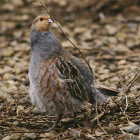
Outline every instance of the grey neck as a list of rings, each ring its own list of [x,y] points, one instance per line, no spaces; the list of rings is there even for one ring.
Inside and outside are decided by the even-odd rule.
[[[30,36],[31,44],[31,53],[34,53],[41,57],[45,58],[48,57],[55,55],[56,55],[60,54],[62,50],[62,46],[61,45],[58,41],[56,37],[54,35],[51,30],[48,31],[43,33],[35,30],[36,31],[31,32]]]
[[[49,34],[53,34],[50,29],[49,31],[43,33],[39,31],[35,30],[32,30],[30,33],[30,34],[31,47],[34,47],[35,44],[41,41],[39,40],[44,36],[48,36]]]

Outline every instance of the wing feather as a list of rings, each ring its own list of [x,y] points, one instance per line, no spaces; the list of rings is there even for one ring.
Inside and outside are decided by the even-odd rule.
[[[70,79],[66,82],[67,88],[67,89],[71,95],[71,96],[79,99],[83,101],[89,100],[88,99],[88,95],[85,88],[84,83],[84,78],[79,71],[69,60],[59,57],[58,58],[59,62],[56,64],[58,65],[56,65],[61,74],[66,78],[64,79]]]

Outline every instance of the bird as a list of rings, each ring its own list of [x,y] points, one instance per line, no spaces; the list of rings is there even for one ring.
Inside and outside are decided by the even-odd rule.
[[[52,33],[51,28],[53,21],[50,16],[51,15],[45,14],[38,15],[33,22],[31,27],[30,34],[30,42],[31,46],[30,59],[29,72],[28,74],[30,83],[29,92],[30,98],[33,105],[39,108],[41,112],[45,112],[50,115],[56,115],[57,119],[53,126],[49,130],[55,129],[60,121],[63,115],[68,114],[74,114],[74,126],[77,122],[76,116],[77,112],[81,111],[82,107],[87,103],[95,104],[96,98],[99,103],[105,102],[107,98],[106,94],[113,95],[113,96],[118,94],[118,90],[107,88],[102,86],[94,85],[95,78],[93,78],[92,73],[86,63],[82,60],[74,56],[63,48],[63,47],[59,42],[55,35]],[[96,97],[97,92],[97,98]]]

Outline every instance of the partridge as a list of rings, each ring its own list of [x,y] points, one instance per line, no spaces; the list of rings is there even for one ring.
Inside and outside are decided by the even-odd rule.
[[[57,115],[58,119],[51,129],[55,128],[63,115],[65,114],[74,113],[74,123],[76,123],[76,112],[80,111],[83,105],[88,102],[94,104],[96,97],[93,85],[93,81],[96,80],[92,78],[92,74],[85,62],[76,57],[64,50],[62,46],[54,35],[51,30],[51,25],[53,21],[51,19],[49,15],[45,14],[38,16],[33,22],[31,28],[30,36],[31,48],[29,74],[30,87],[29,92],[30,97],[33,105],[38,107],[42,112],[46,112],[51,115]],[[114,94],[113,90],[102,87],[97,87],[96,91],[97,95],[97,99],[99,103],[106,100],[106,95],[104,95],[104,91],[110,91],[105,93]]]

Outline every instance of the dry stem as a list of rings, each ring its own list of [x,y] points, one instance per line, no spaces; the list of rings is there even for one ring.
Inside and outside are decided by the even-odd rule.
[[[137,73],[132,80],[129,86],[128,87],[128,88],[125,93],[125,94],[129,94],[127,93],[131,90],[130,89],[136,80],[136,79],[138,76],[140,72],[140,71],[138,72]]]
[[[140,66],[139,64],[139,66],[135,68],[123,76],[119,81],[117,85],[117,88],[121,87],[120,86],[120,84],[126,76],[138,69]]]

